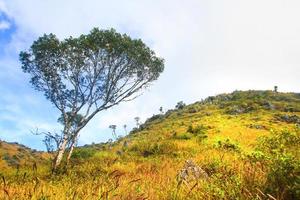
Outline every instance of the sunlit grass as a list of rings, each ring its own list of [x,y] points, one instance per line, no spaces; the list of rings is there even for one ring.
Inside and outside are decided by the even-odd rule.
[[[269,173],[276,164],[266,158],[256,158],[261,160],[253,161],[252,155],[260,155],[258,149],[259,138],[266,136],[270,138],[284,130],[295,131],[295,124],[278,121],[274,121],[274,114],[287,114],[281,110],[265,110],[261,108],[254,111],[235,115],[226,114],[225,110],[215,105],[195,105],[199,111],[190,114],[187,110],[175,111],[168,116],[151,122],[142,130],[128,136],[110,148],[106,146],[86,158],[73,158],[66,172],[51,176],[50,164],[39,164],[36,170],[30,167],[17,169],[11,168],[1,171],[2,178],[0,186],[0,199],[145,199],[269,199],[285,199],[284,191],[275,192],[268,189],[267,182],[271,180]],[[201,180],[185,185],[178,186],[176,177],[187,159],[191,159],[209,174],[209,180]],[[206,133],[188,133],[189,126],[197,127],[203,125]],[[299,155],[295,152],[299,151],[300,143],[293,147],[284,149],[299,159]],[[124,140],[128,141],[128,147],[123,146]],[[293,113],[299,115],[299,111]],[[261,125],[256,127],[250,125]],[[299,135],[299,131],[294,133]],[[80,152],[80,148],[75,151]]]

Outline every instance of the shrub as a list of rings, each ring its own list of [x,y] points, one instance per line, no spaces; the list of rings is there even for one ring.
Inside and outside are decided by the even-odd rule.
[[[15,167],[19,165],[19,158],[15,155],[11,156],[8,154],[4,154],[2,158],[4,159],[2,160],[5,160],[8,165],[11,166]]]
[[[187,105],[182,101],[181,101],[177,103],[175,107],[177,109],[182,109]]]
[[[284,112],[300,112],[300,109],[296,107],[290,106],[290,105],[284,108],[283,109]]]
[[[175,139],[186,140],[188,140],[192,138],[192,135],[188,133],[182,133],[180,134],[174,133],[172,137]]]
[[[78,148],[80,149],[75,149],[73,155],[72,153],[72,158],[79,159],[84,159],[92,157],[97,151],[95,149],[91,148]]]
[[[272,136],[264,137],[260,140],[258,148],[266,153],[268,157],[267,162],[268,162],[267,179],[265,186],[265,192],[271,194],[279,199],[300,199],[300,159],[298,153],[300,146],[300,130],[296,128],[295,131],[283,131],[280,133],[273,133]]]
[[[269,193],[276,194],[277,197],[283,196],[283,199],[300,199],[300,160],[294,156],[288,153],[278,153],[273,155],[271,159],[271,163],[269,167],[269,172],[267,177],[266,186],[266,192]]]
[[[135,127],[129,132],[129,135],[132,135],[140,131],[139,130],[139,129]]]
[[[198,111],[198,110],[195,106],[192,106],[188,107],[186,112],[189,113],[197,113]]]
[[[265,161],[267,158],[265,154],[264,152],[263,154],[263,152],[259,150],[254,150],[256,151],[253,151],[249,153],[247,153],[243,155],[244,158],[252,163],[261,162]]]
[[[209,136],[203,134],[201,135],[197,135],[197,141],[201,143],[201,142]]]
[[[160,142],[152,143],[147,141],[143,141],[135,144],[130,148],[130,151],[133,151],[144,157],[152,156],[157,155],[162,155],[166,154],[171,155],[175,155],[177,150],[178,150],[177,146],[173,143],[168,141],[166,142]]]
[[[164,118],[163,117],[163,115],[161,114],[156,114],[158,115],[154,115],[146,120],[145,123],[146,124],[156,120]]]
[[[198,126],[189,125],[187,129],[187,132],[190,133],[191,133],[195,135],[199,135],[202,134],[200,135],[205,135],[206,133],[207,127],[206,127],[203,125],[196,125]]]
[[[275,119],[280,120],[278,121],[282,121],[288,123],[296,123],[300,124],[300,117],[296,115],[285,115],[287,114],[283,115],[277,114],[276,116],[275,114]]]
[[[218,140],[215,145],[218,148],[232,151],[236,151],[239,152],[240,150],[240,148],[238,144],[234,142],[227,138],[226,140]]]

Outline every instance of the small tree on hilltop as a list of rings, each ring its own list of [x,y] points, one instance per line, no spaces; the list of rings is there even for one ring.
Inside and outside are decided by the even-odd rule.
[[[136,122],[136,127],[138,128],[140,126],[140,122],[138,121],[140,121],[140,117],[135,117],[134,119]]]
[[[278,86],[274,86],[274,92],[277,93],[278,93]]]
[[[141,40],[133,39],[126,35],[122,35],[113,30],[100,30],[95,27],[89,34],[80,36],[76,38],[71,37],[62,41],[59,40],[54,34],[44,35],[33,42],[29,50],[20,53],[20,59],[23,71],[31,76],[31,83],[36,90],[43,92],[45,96],[61,113],[63,122],[62,139],[53,163],[53,169],[55,170],[59,167],[68,144],[73,140],[76,141],[79,133],[97,113],[110,108],[122,102],[131,100],[138,96],[140,92],[152,82],[157,79],[164,68],[164,64],[163,59],[156,57],[155,53],[146,46]],[[79,114],[83,117],[76,124],[73,128],[73,124]]]
[[[163,107],[161,107],[159,108],[160,114],[164,114]]]
[[[125,123],[123,126],[125,133],[126,136],[127,134],[127,125]]]
[[[179,101],[176,105],[175,108],[178,109],[183,109],[186,105],[183,101]]]
[[[114,125],[110,125],[109,128],[112,129],[112,134],[115,139],[117,139],[116,131],[116,127],[118,126]]]

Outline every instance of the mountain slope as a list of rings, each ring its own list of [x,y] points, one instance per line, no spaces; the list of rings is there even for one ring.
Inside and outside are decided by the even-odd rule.
[[[5,142],[0,140],[0,169],[8,169],[12,167],[17,168],[21,166],[28,166],[33,167],[31,166],[35,163],[44,163],[48,160],[49,160],[50,156],[48,153],[36,151],[29,148],[23,145],[16,143],[11,143]]]
[[[38,186],[28,182],[26,186],[17,184],[8,190],[9,195],[23,199],[29,198],[28,188],[38,188],[29,194],[35,198],[64,199],[69,199],[70,195],[75,198],[102,199],[222,199],[300,199],[300,129],[300,94],[294,93],[277,93],[270,91],[236,91],[230,94],[223,94],[203,100],[187,106],[180,104],[179,109],[170,110],[162,115],[154,115],[138,128],[134,130],[127,136],[112,143],[95,144],[76,149],[72,158],[70,167],[66,173],[50,179],[44,171],[38,174],[40,181]]]

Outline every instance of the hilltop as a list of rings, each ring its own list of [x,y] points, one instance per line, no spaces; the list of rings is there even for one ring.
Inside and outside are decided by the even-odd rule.
[[[7,180],[13,180],[11,185],[1,185],[6,191],[1,195],[25,199],[32,197],[39,199],[112,199],[277,199],[295,199],[300,198],[300,130],[300,93],[281,93],[270,91],[236,91],[229,94],[221,94],[187,105],[181,102],[173,109],[163,114],[153,115],[143,124],[133,130],[126,136],[114,142],[90,145],[75,149],[69,168],[57,176],[49,177],[49,164],[41,164],[35,173],[25,168],[21,172],[29,174],[24,181],[21,176],[15,178],[12,167],[3,174]],[[0,146],[0,153],[5,149]]]

